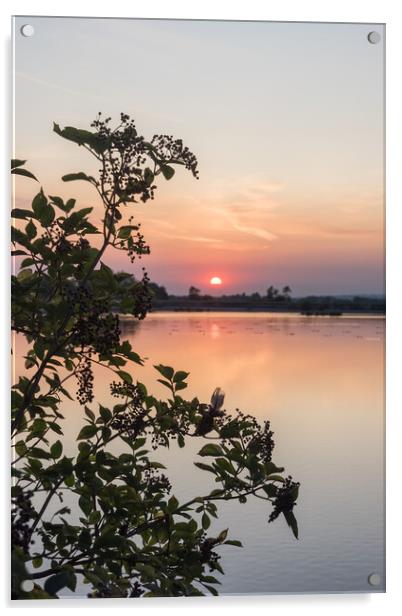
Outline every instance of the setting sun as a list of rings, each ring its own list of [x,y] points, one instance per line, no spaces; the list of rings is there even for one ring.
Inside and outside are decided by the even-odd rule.
[[[220,277],[215,276],[210,279],[210,284],[213,285],[221,285],[222,283],[222,281]]]

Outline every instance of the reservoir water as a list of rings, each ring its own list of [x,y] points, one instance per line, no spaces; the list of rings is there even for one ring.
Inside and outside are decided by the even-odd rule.
[[[182,394],[190,399],[195,396],[207,402],[216,386],[226,391],[225,408],[230,412],[237,408],[254,415],[260,420],[270,419],[275,441],[274,461],[300,482],[300,496],[295,512],[299,525],[299,541],[293,537],[282,516],[268,525],[269,510],[265,502],[252,498],[242,505],[235,502],[225,503],[219,508],[219,518],[210,529],[209,535],[229,527],[230,538],[240,539],[245,547],[223,546],[221,563],[225,571],[219,593],[352,592],[376,592],[385,590],[384,536],[384,318],[371,316],[307,317],[289,314],[245,313],[152,313],[140,325],[128,319],[122,321],[122,338],[129,339],[134,349],[147,359],[144,367],[134,367],[132,376],[145,383],[154,395],[165,396],[166,389],[156,381],[158,375],[152,366],[160,362],[190,372],[188,389]],[[193,438],[183,450],[174,446],[157,454],[157,458],[166,464],[175,495],[181,500],[205,493],[212,487],[208,476],[194,466],[202,441]],[[68,402],[64,405],[66,449],[73,449],[83,413],[78,404]],[[95,384],[96,400],[106,405],[111,402],[107,372],[98,369]],[[368,575],[378,573],[381,580],[377,587],[369,586]],[[17,357],[21,358],[22,348],[17,350]]]

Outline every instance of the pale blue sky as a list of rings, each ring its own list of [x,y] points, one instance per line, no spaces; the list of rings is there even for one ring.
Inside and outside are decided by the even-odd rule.
[[[228,290],[264,290],[268,283],[288,283],[299,292],[382,292],[383,285],[383,44],[369,45],[366,34],[374,28],[384,36],[383,25],[218,22],[42,18],[16,18],[16,114],[15,155],[30,159],[30,167],[40,178],[47,191],[93,199],[84,184],[60,186],[59,177],[66,172],[91,168],[87,155],[50,132],[53,119],[62,125],[87,126],[99,110],[117,118],[121,110],[135,117],[139,130],[148,136],[161,131],[180,136],[199,157],[201,178],[198,183],[182,172],[169,184],[162,185],[154,204],[141,213],[149,241],[156,248],[147,263],[152,277],[174,291],[184,290],[192,283],[202,286],[209,273],[226,277]],[[31,39],[19,36],[19,27],[24,23],[33,23],[36,33]],[[32,187],[19,181],[17,198],[28,199]],[[121,264],[110,254],[111,264],[117,267]],[[180,257],[180,244],[187,259]]]

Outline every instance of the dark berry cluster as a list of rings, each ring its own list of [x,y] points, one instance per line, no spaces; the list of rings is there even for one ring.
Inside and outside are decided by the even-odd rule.
[[[111,385],[111,392],[113,396],[118,397],[130,398],[124,409],[115,415],[110,426],[123,435],[133,440],[139,436],[145,427],[145,423],[144,419],[147,411],[144,407],[144,397],[137,386],[121,382],[119,383],[114,381]]]
[[[25,553],[29,553],[29,546],[34,543],[31,539],[31,521],[38,516],[32,505],[32,501],[33,491],[18,489],[16,494],[12,499],[11,522],[11,542],[12,546],[19,546]]]
[[[127,114],[121,113],[119,125],[115,128],[111,128],[111,118],[104,118],[100,113],[91,125],[96,131],[95,149],[102,164],[100,171],[100,181],[102,192],[110,197],[114,194],[119,198],[119,203],[135,201],[137,196],[143,203],[154,198],[155,189],[154,178],[169,163],[183,165],[198,178],[197,160],[194,154],[179,140],[167,135],[155,135],[150,144],[138,133],[134,122]]]
[[[199,175],[198,168],[198,162],[196,156],[184,145],[182,139],[174,139],[172,135],[154,135],[154,136],[151,142],[155,149],[157,157],[167,163],[174,163],[183,164],[186,169],[190,170],[194,177],[198,179]]]
[[[132,264],[137,256],[140,260],[143,254],[144,255],[150,254],[150,247],[146,242],[144,236],[140,231],[141,223],[136,224],[137,229],[135,235],[131,235],[126,241],[122,241],[121,245],[118,247],[121,249],[126,250]],[[132,217],[130,217],[130,224],[132,224]]]
[[[81,236],[80,236],[77,241],[73,243],[75,261],[79,261],[76,267],[76,272],[77,278],[81,278],[85,270],[86,255],[91,247],[89,241]]]
[[[151,308],[152,304],[153,295],[149,287],[150,279],[147,273],[143,267],[143,275],[142,280],[137,282],[131,289],[131,293],[133,301],[133,305],[132,314],[140,320],[144,319]]]
[[[131,587],[128,593],[128,597],[131,598],[141,597],[144,593],[145,592],[143,588],[139,582],[137,581],[136,581],[131,584]]]
[[[75,289],[66,289],[65,296],[70,304],[74,306],[76,315],[75,326],[71,336],[71,342],[74,347],[78,347],[80,355],[80,361],[76,371],[79,388],[77,394],[80,404],[85,404],[93,400],[93,376],[91,362],[92,355],[95,353],[102,356],[111,354],[115,352],[120,342],[119,316],[108,311],[109,305],[107,301],[94,298],[91,292],[86,287],[79,287]]]
[[[77,316],[73,341],[76,345],[80,345],[82,349],[88,348],[101,355],[109,354],[114,352],[120,341],[120,336],[119,319],[118,315],[108,312],[109,308],[108,301],[95,298],[87,288],[83,287],[77,289],[70,292],[70,298],[75,304],[76,312]]]
[[[111,394],[115,397],[119,397],[124,398],[128,397],[134,401],[138,401],[138,403],[142,405],[143,401],[143,397],[139,391],[138,387],[136,385],[128,383],[122,381],[118,382],[117,381],[113,381],[110,386]]]
[[[78,383],[77,397],[80,404],[84,405],[93,401],[94,396],[93,393],[93,383],[94,379],[93,374],[90,357],[82,356],[79,364],[76,371],[76,376]]]
[[[72,243],[68,240],[65,232],[60,225],[59,221],[56,219],[47,226],[44,230],[43,237],[43,241],[48,245],[49,245],[54,253],[60,256],[67,254],[71,251]]]
[[[116,597],[123,598],[121,597],[132,598],[141,597],[145,591],[141,584],[137,581],[132,582],[126,579],[124,579],[125,585],[129,588],[125,589],[112,583],[102,582],[98,582],[96,589],[86,595],[89,598],[109,598]]]
[[[221,559],[220,555],[212,549],[220,542],[215,538],[207,537],[205,531],[202,535],[199,547],[201,558],[201,562],[208,565],[211,571],[215,570],[216,568],[215,564]]]
[[[100,172],[100,183],[104,193],[114,193],[120,197],[122,202],[133,200],[134,195],[138,195],[141,201],[145,202],[154,197],[155,187],[152,182],[154,175],[146,174],[144,165],[148,162],[149,144],[146,143],[144,137],[138,135],[134,121],[130,119],[128,115],[121,113],[119,125],[114,129],[110,126],[111,118],[103,119],[100,113],[91,126],[96,129],[97,145],[105,148],[101,157],[102,165]]]
[[[257,454],[264,463],[270,462],[272,458],[272,454],[275,444],[273,438],[273,433],[270,429],[270,421],[265,421],[262,427],[258,425],[258,429],[253,437],[249,442],[248,449],[253,453]]]
[[[99,581],[97,584],[96,589],[86,595],[89,598],[111,598],[115,596],[120,596],[120,592],[116,595],[116,589],[115,585]]]
[[[292,477],[290,476],[286,478],[286,479],[283,485],[277,489],[277,493],[274,500],[273,509],[269,517],[269,522],[274,521],[282,513],[291,512],[295,505],[295,489],[299,487],[300,483],[298,482],[293,482]]]
[[[171,490],[171,484],[167,476],[162,473],[157,473],[155,469],[149,466],[145,469],[144,473],[144,477],[146,484],[144,492],[146,497],[154,497],[155,493],[160,492],[167,494],[169,494]]]

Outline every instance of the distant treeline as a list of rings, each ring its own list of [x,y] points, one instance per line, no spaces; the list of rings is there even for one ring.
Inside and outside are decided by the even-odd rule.
[[[380,296],[321,296],[291,297],[291,290],[289,286],[285,286],[281,291],[272,286],[268,288],[265,295],[256,292],[249,294],[244,293],[230,295],[214,296],[203,294],[195,287],[190,287],[188,295],[182,296],[168,294],[165,288],[154,283],[150,283],[154,297],[152,302],[154,310],[199,311],[229,310],[237,311],[291,311],[303,313],[307,315],[326,314],[335,316],[344,312],[367,313],[385,313],[385,298]]]
[[[245,311],[298,312],[307,316],[322,315],[336,316],[346,312],[384,314],[386,306],[384,297],[380,296],[359,295],[353,296],[323,296],[313,295],[302,297],[291,297],[292,289],[287,285],[280,290],[271,285],[267,288],[266,295],[256,292],[249,294],[244,293],[238,294],[215,296],[204,294],[194,286],[190,287],[187,295],[183,296],[169,294],[165,287],[151,281],[147,283],[152,298],[152,310],[193,311]],[[125,282],[128,289],[136,282],[131,274],[120,272],[114,275],[120,283]]]

